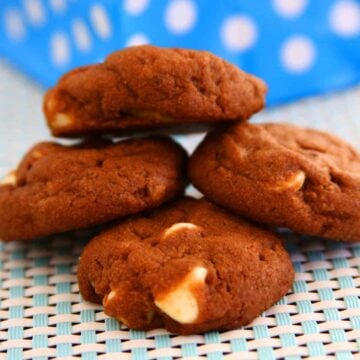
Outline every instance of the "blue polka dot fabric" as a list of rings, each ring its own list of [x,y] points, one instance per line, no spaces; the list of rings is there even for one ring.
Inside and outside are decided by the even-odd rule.
[[[125,0],[121,1],[27,0],[9,0],[0,2],[0,55],[7,58],[25,72],[47,87],[53,85],[64,72],[76,66],[102,61],[109,52],[128,46],[149,43],[162,46],[191,48],[209,50],[246,70],[263,78],[269,85],[268,103],[273,104],[292,100],[305,96],[342,88],[360,81],[360,0],[268,0],[246,1],[225,0],[212,3],[206,0]]]

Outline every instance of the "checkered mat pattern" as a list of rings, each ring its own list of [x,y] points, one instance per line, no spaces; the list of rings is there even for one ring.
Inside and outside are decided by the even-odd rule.
[[[61,235],[37,243],[21,242],[1,244],[1,286],[0,337],[3,359],[30,359],[39,360],[57,358],[110,359],[169,359],[187,358],[230,359],[273,359],[277,358],[296,359],[303,357],[321,358],[352,359],[359,353],[360,345],[360,244],[346,244],[315,239],[303,239],[291,234],[285,234],[296,272],[296,277],[291,292],[249,326],[242,329],[220,333],[214,332],[192,336],[175,336],[161,329],[147,332],[129,330],[104,314],[101,307],[81,301],[76,280],[77,261],[87,236],[71,235]]]
[[[148,332],[132,331],[105,315],[101,306],[85,303],[80,297],[76,280],[76,268],[79,254],[90,235],[84,232],[70,235],[53,236],[45,241],[0,243],[0,359],[14,360],[25,359],[43,360],[56,358],[65,359],[130,359],[135,360],[158,359],[166,360],[183,358],[190,359],[260,359],[264,360],[283,359],[293,360],[302,358],[347,360],[360,358],[360,243],[345,243],[300,237],[290,233],[284,233],[296,271],[296,279],[290,292],[282,299],[248,327],[222,333],[214,332],[192,336],[177,336],[160,329]],[[6,74],[7,84],[6,92],[0,93],[0,170],[8,171],[31,143],[40,140],[46,131],[41,120],[35,122],[40,102],[35,101],[22,103],[20,94],[29,93],[34,98],[41,99],[41,92],[15,75]],[[351,91],[310,100],[281,108],[275,108],[256,116],[256,121],[273,120],[278,121],[282,120],[330,130],[360,147],[360,89],[356,88]],[[189,149],[193,149],[202,136],[196,135],[177,139]]]

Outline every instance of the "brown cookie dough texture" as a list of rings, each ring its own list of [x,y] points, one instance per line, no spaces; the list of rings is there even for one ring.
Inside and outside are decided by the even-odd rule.
[[[198,333],[213,329],[223,330],[235,328],[249,323],[286,294],[293,280],[294,273],[289,256],[276,236],[270,232],[254,226],[236,217],[213,205],[205,199],[199,200],[186,198],[144,216],[134,217],[104,232],[92,240],[86,247],[81,256],[78,271],[78,280],[81,293],[86,300],[103,304],[105,313],[116,318],[130,328],[141,329],[149,329],[163,327],[174,333],[183,334]]]
[[[183,149],[168,138],[149,138],[123,141],[115,144],[110,142],[84,143],[77,146],[64,146],[49,142],[38,144],[27,153],[17,170],[6,177],[0,185],[0,239],[5,240],[20,240],[46,236],[50,234],[92,226],[157,206],[183,193],[185,182],[183,178],[184,167],[186,166],[186,155]]]
[[[336,239],[353,241],[360,240],[360,155],[347,143],[327,133],[285,124],[264,124],[258,125],[240,124],[209,134],[192,156],[189,166],[189,176],[194,185],[209,198],[218,204],[248,218],[271,225],[288,228],[299,233]]]
[[[65,75],[46,95],[44,103],[44,111],[53,136],[75,136],[80,134],[96,132],[112,132],[127,129],[132,130],[195,123],[208,123],[221,121],[244,120],[263,107],[266,90],[265,84],[259,79],[244,72],[209,52],[180,49],[159,48],[154,46],[137,46],[115,52],[108,56],[104,63],[78,68]]]

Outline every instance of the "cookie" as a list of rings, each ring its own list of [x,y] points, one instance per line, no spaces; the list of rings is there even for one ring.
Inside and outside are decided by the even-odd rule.
[[[44,102],[44,111],[53,136],[76,136],[87,133],[114,132],[162,127],[170,128],[174,125],[187,125],[197,123],[209,123],[244,120],[264,106],[266,87],[262,81],[208,52],[191,50],[162,48],[147,45],[127,48],[113,53],[102,63],[78,68],[68,73],[46,94]]]
[[[299,233],[333,239],[355,241],[360,239],[360,155],[347,143],[327,133],[286,124],[239,124],[208,135],[192,156],[189,166],[189,176],[195,186],[210,199],[220,205],[236,213],[259,222],[275,226],[288,228]]]
[[[155,210],[145,215],[131,218],[107,230],[93,239],[85,248],[80,258],[78,277],[80,291],[85,299],[97,303],[103,303],[105,313],[116,318],[130,328],[146,330],[161,327],[178,334],[191,334],[215,329],[222,330],[234,329],[250,322],[286,294],[293,281],[294,271],[288,254],[277,236],[240,219],[213,205],[205,199],[197,200],[190,198],[184,198],[163,208]]]
[[[0,187],[0,239],[5,240],[22,240],[45,236],[55,233],[88,227],[154,207],[183,193],[185,183],[183,175],[187,157],[183,149],[168,138],[149,138],[122,141],[114,144],[110,142],[83,143],[76,146],[64,146],[49,142],[41,143],[32,148],[24,158],[17,170],[4,179]]]

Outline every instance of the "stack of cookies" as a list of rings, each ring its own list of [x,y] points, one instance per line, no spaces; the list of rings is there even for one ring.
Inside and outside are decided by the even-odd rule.
[[[294,275],[290,258],[278,237],[269,228],[284,227],[299,233],[355,242],[360,239],[360,156],[349,144],[329,134],[285,124],[251,124],[246,120],[265,105],[266,86],[261,80],[246,73],[208,52],[140,46],[112,53],[103,63],[76,69],[65,75],[45,96],[44,111],[53,136],[83,138],[78,144],[69,147],[47,141],[34,146],[23,159],[17,169],[4,179],[0,187],[0,237],[4,240],[28,240],[53,234],[105,224],[105,229],[86,246],[80,259],[78,270],[79,287],[84,299],[103,304],[106,313],[133,329],[148,329],[164,327],[173,332],[183,334],[232,329],[249,323],[283,296],[290,288]],[[167,136],[138,137],[115,142],[109,135],[121,136],[165,128],[169,132],[194,131],[212,125],[212,130],[190,158],[180,146]],[[199,200],[183,196],[188,180],[207,197]]]

